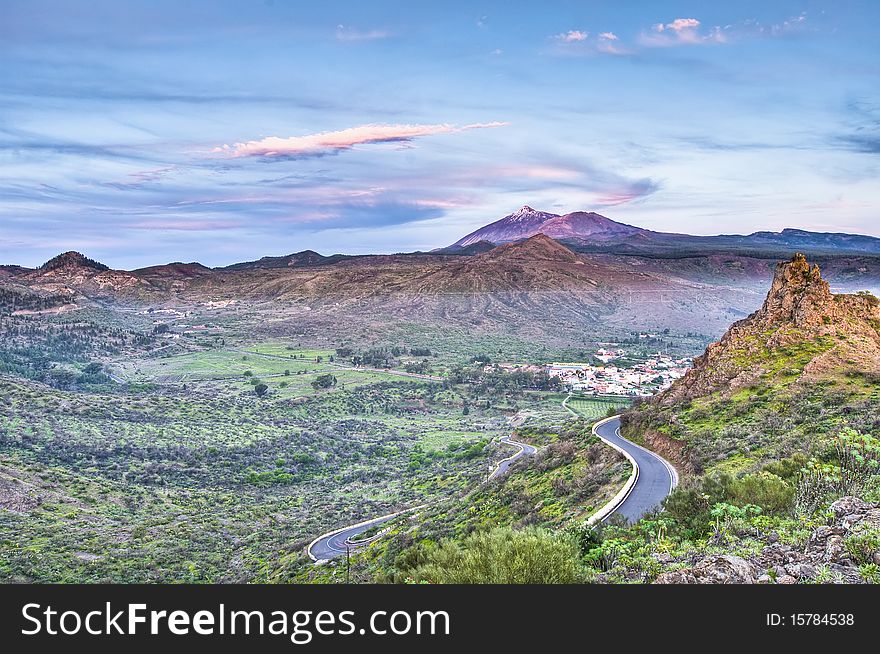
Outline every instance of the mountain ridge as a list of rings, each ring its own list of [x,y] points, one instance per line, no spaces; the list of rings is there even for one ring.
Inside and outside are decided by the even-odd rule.
[[[880,300],[868,293],[850,294],[833,294],[817,265],[810,265],[805,255],[797,252],[791,260],[777,264],[772,284],[760,309],[732,325],[718,342],[709,345],[704,354],[694,359],[693,369],[655,400],[662,404],[673,404],[719,392],[729,395],[762,379],[773,378],[782,383],[805,380],[814,381],[830,376],[843,369],[880,376]]]

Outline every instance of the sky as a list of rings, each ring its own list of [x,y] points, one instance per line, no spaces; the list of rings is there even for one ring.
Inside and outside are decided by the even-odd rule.
[[[880,2],[851,0],[705,1],[382,2],[200,1],[0,1],[0,262],[34,266],[63,251],[75,249],[118,269],[175,261],[197,261],[213,266],[312,249],[325,254],[411,251],[438,248],[525,205],[556,213],[585,210],[649,229],[697,234],[744,233],[790,227],[880,235]]]

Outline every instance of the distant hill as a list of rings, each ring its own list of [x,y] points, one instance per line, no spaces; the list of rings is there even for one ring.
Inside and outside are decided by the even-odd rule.
[[[62,269],[73,269],[82,268],[89,269],[100,272],[109,270],[109,267],[105,265],[87,257],[79,252],[72,251],[68,251],[53,258],[42,265],[39,270],[43,272],[47,272]]]
[[[305,250],[300,252],[283,256],[267,256],[255,261],[238,263],[227,266],[222,269],[229,270],[266,269],[298,267],[308,267],[332,264],[351,257],[339,254],[330,256],[325,256],[311,250]]]

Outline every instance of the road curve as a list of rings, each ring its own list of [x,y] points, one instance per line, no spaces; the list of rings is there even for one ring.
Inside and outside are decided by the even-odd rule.
[[[323,534],[311,542],[307,549],[307,553],[312,561],[326,560],[341,556],[348,552],[367,545],[381,536],[381,532],[370,538],[356,541],[357,536],[374,527],[385,523],[400,515],[423,508],[428,505],[421,505],[366,521]],[[516,447],[517,451],[512,455],[500,461],[488,476],[487,481],[492,480],[506,473],[511,465],[521,457],[534,455],[538,450],[532,445],[512,440],[510,435],[505,435],[499,442]]]
[[[499,462],[493,472],[488,476],[488,480],[494,479],[506,473],[512,464],[517,460],[523,456],[532,456],[537,452],[537,448],[528,444],[512,440],[509,434],[500,440],[500,442],[511,445],[518,448],[517,452]]]
[[[620,417],[616,416],[608,420],[598,423],[594,428],[594,433],[613,447],[623,451],[635,466],[634,475],[635,479],[631,487],[616,500],[616,506],[604,508],[610,509],[597,522],[602,522],[613,514],[621,515],[629,523],[635,522],[645,514],[660,505],[678,483],[678,476],[674,466],[657,454],[625,439],[620,434]]]
[[[421,505],[372,519],[329,532],[320,536],[311,542],[307,549],[308,556],[314,561],[330,559],[344,555],[348,551],[367,545],[381,536],[382,531],[372,537],[365,539],[357,539],[356,537],[371,528],[385,523],[400,515],[423,508],[428,505]]]

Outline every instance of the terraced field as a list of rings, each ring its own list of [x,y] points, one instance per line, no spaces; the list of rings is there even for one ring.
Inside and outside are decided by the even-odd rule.
[[[631,402],[629,399],[621,397],[598,397],[572,396],[565,404],[582,417],[590,420],[594,420],[606,417],[610,413],[617,412],[629,406]]]

